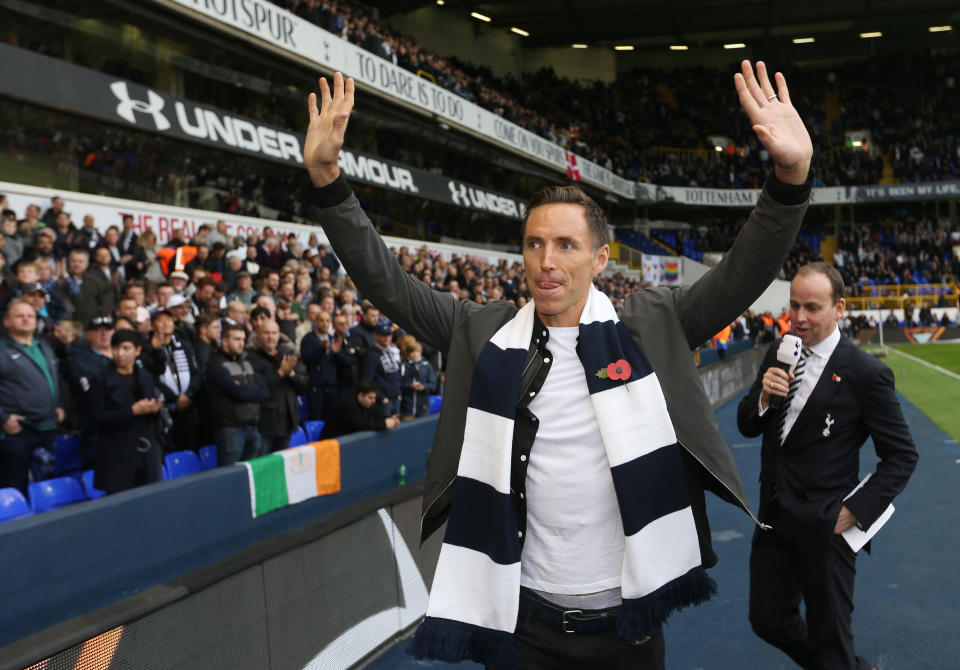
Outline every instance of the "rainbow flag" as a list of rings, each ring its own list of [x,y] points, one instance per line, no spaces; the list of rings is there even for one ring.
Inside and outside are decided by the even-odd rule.
[[[664,269],[664,276],[667,281],[676,281],[679,277],[679,260],[665,260],[663,265]]]
[[[279,508],[298,503],[313,497],[335,493],[340,490],[340,470],[339,443],[335,440],[323,440],[284,450],[250,460],[239,464],[247,469],[250,489],[251,513],[254,518]]]

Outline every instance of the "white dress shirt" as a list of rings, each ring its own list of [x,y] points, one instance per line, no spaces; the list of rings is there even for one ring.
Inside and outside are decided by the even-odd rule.
[[[785,423],[784,436],[788,435],[792,427],[816,385],[829,359],[832,355],[840,340],[841,335],[838,327],[835,326],[834,331],[826,338],[816,345],[809,347],[810,353],[807,358],[801,381],[788,409]],[[759,415],[763,416],[769,407],[764,409],[761,404]]]

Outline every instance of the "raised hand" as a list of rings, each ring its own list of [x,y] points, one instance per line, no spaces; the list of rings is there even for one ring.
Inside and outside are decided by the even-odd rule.
[[[801,184],[807,180],[813,151],[811,139],[796,109],[792,106],[785,78],[778,72],[775,76],[777,87],[775,92],[770,82],[765,64],[760,60],[756,65],[756,77],[750,61],[744,60],[741,64],[742,73],[735,74],[735,85],[742,106],[752,122],[754,131],[774,161],[777,178],[786,183]]]
[[[309,93],[308,100],[309,123],[304,146],[304,162],[313,184],[318,187],[331,183],[339,176],[338,155],[344,143],[344,138],[350,114],[354,104],[354,81],[351,77],[345,80],[343,74],[339,72],[334,74],[332,95],[326,78],[320,78],[321,108],[317,108],[317,97],[315,93]]]

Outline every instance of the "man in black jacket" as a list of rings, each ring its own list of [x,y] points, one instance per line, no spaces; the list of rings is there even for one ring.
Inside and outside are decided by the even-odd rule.
[[[280,336],[279,327],[274,320],[266,320],[261,322],[256,334],[258,347],[250,352],[250,363],[269,388],[269,399],[261,405],[260,432],[263,439],[261,452],[265,454],[287,448],[292,434],[298,425],[298,414],[297,395],[307,393],[308,380],[305,368],[291,348],[280,349],[278,345]]]
[[[110,494],[160,480],[162,472],[162,447],[159,440],[157,425],[157,414],[163,405],[151,376],[137,361],[142,350],[140,335],[134,331],[122,330],[113,333],[111,341],[112,361],[99,377],[94,380],[90,393],[90,426],[98,441],[94,470],[94,486]]]
[[[395,417],[386,417],[376,401],[378,390],[376,384],[371,381],[360,381],[353,392],[343,397],[334,409],[321,434],[321,439],[334,438],[359,431],[370,430],[380,431],[394,429],[399,423],[399,419]]]
[[[270,398],[269,390],[248,359],[245,350],[246,333],[242,326],[227,324],[223,330],[221,341],[223,348],[212,355],[206,369],[205,386],[207,406],[218,453],[218,462],[221,466],[252,458],[260,454],[261,438],[259,427],[261,404]]]

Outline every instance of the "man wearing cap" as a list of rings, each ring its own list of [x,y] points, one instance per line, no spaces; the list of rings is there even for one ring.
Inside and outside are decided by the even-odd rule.
[[[62,399],[56,358],[50,345],[34,337],[37,322],[35,309],[25,300],[15,299],[8,306],[3,322],[8,334],[0,340],[0,487],[14,487],[27,495],[28,469],[33,470],[35,480],[47,478],[52,475],[55,429],[65,416]]]
[[[85,325],[86,338],[79,338],[72,343],[66,359],[63,363],[63,375],[70,388],[72,401],[76,407],[85,467],[91,467],[96,453],[96,439],[91,431],[90,416],[89,391],[109,366],[112,360],[111,339],[115,331],[113,318],[107,313],[90,319]]]
[[[395,416],[399,414],[402,397],[400,369],[400,356],[399,351],[392,343],[392,331],[390,326],[385,323],[376,327],[374,345],[367,353],[361,366],[360,379],[372,381],[376,384],[379,390],[378,400],[386,416]]]
[[[37,327],[34,333],[35,337],[45,339],[51,336],[53,332],[54,322],[50,316],[47,307],[49,297],[46,290],[40,282],[27,282],[20,287],[20,297],[31,305],[37,311]]]
[[[168,280],[171,286],[173,287],[175,294],[183,294],[185,291],[189,282],[189,278],[185,271],[174,271],[169,274]]]
[[[172,435],[176,450],[196,450],[197,442],[198,415],[194,401],[202,380],[192,345],[182,337],[175,334],[175,318],[168,309],[153,314],[152,333],[149,341],[145,343],[141,356],[145,367],[157,375],[158,387],[162,393],[166,404],[170,407],[173,420]],[[173,296],[172,300],[183,296]]]
[[[181,339],[188,341],[191,345],[195,344],[196,337],[190,305],[190,299],[181,294],[174,294],[167,302],[164,311],[170,314],[175,319],[175,331]]]

